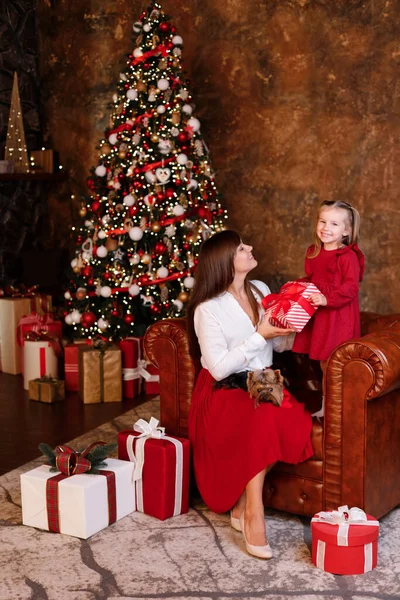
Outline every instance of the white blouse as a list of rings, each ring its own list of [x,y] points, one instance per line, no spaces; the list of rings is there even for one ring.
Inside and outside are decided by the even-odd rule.
[[[273,350],[280,352],[288,349],[292,346],[294,336],[279,337],[267,340],[258,333],[250,318],[231,293],[225,292],[220,295],[204,302],[197,307],[194,314],[194,327],[200,345],[202,366],[210,372],[214,379],[218,381],[234,373],[247,370],[258,370],[272,365]],[[267,285],[260,281],[251,281],[260,291],[263,296],[268,295],[270,291]],[[253,291],[259,305],[260,320],[263,316],[264,312],[259,295]]]

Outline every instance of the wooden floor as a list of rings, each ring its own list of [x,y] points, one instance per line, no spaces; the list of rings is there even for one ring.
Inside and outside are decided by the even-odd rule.
[[[114,418],[147,400],[149,396],[141,395],[134,399],[127,399],[119,403],[108,403],[84,405],[79,398],[77,393],[68,393],[64,401],[51,404],[46,404],[29,400],[27,391],[23,389],[23,375],[11,375],[0,373],[0,475],[5,473],[41,455],[38,449],[39,443],[44,442],[54,447],[59,444],[64,443]]]

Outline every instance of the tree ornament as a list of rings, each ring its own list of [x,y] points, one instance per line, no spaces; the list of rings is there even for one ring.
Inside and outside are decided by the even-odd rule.
[[[106,175],[107,171],[106,167],[103,165],[99,165],[95,170],[95,174],[99,177],[103,177]]]
[[[67,290],[64,294],[64,298],[67,300],[71,300],[71,295],[70,291]]]
[[[118,309],[115,308],[111,310],[111,316],[115,318],[116,316],[117,318],[119,314]]]
[[[104,245],[97,247],[97,256],[100,258],[104,258],[107,256],[108,252],[106,246],[102,246]]]
[[[138,96],[138,93],[136,89],[129,88],[126,93],[126,97],[130,100],[136,100]]]
[[[140,287],[136,284],[132,284],[129,288],[129,290],[128,291],[131,296],[137,296],[140,292],[141,291]]]
[[[91,210],[96,213],[97,212],[99,211],[101,207],[101,203],[97,200],[95,200],[91,205]]]
[[[150,138],[153,143],[158,143],[160,138],[159,139],[159,135],[155,133],[153,133]],[[147,173],[146,174],[147,176]]]
[[[189,299],[189,294],[187,292],[183,291],[181,292],[180,292],[177,298],[183,303],[186,303]]]
[[[79,216],[83,218],[87,215],[87,210],[85,206],[82,206],[79,211]]]
[[[166,33],[170,31],[170,27],[171,27],[169,23],[164,21],[160,23],[159,28],[162,32]]]
[[[80,321],[81,325],[85,328],[88,328],[95,324],[97,318],[96,316],[93,312],[89,311],[88,312],[84,312],[81,316],[81,320]]]
[[[201,126],[200,122],[197,118],[193,117],[192,117],[188,120],[187,125],[195,132],[199,131]]]
[[[164,91],[168,89],[169,87],[169,82],[167,79],[163,78],[157,81],[157,87],[159,90]]]
[[[114,238],[108,237],[106,243],[106,248],[108,252],[115,251],[118,247],[118,240]]]
[[[128,313],[124,316],[123,321],[128,325],[133,324],[134,320],[134,316],[132,314]]]
[[[178,311],[181,311],[183,307],[183,302],[181,300],[177,299],[176,298],[173,302],[173,304]]]
[[[109,143],[105,143],[101,146],[101,150],[100,148],[102,154],[109,155],[111,151],[111,145]]]
[[[65,316],[64,320],[67,325],[72,325],[73,321],[72,319],[72,315],[73,314],[69,313],[66,315]]]
[[[141,228],[136,226],[137,227],[133,227],[129,232],[129,236],[133,241],[137,241],[141,240],[143,236],[143,232]]]
[[[87,295],[87,291],[86,288],[82,287],[81,287],[77,289],[76,294],[76,298],[81,301],[85,299]]]
[[[74,310],[70,313],[71,317],[72,323],[80,323],[82,315],[78,310]]]
[[[175,190],[172,188],[167,188],[165,192],[165,195],[167,199],[171,199],[173,198],[175,194]]]
[[[157,233],[161,230],[161,226],[160,222],[157,221],[153,221],[151,224],[151,230],[156,233]]]
[[[91,266],[87,265],[82,268],[82,275],[85,277],[90,277],[92,274],[93,270]]]
[[[156,274],[157,272],[157,277],[161,279],[166,278],[169,274],[169,272],[167,268],[163,266],[159,268],[158,267]]]
[[[107,329],[109,326],[109,321],[105,320],[104,318],[100,318],[97,322],[97,325],[99,329],[103,331]]]
[[[121,150],[118,153],[118,157],[123,160],[124,159],[126,158],[126,154],[127,154],[125,151]],[[122,174],[121,174],[119,175],[124,175]]]
[[[181,45],[183,44],[183,40],[181,36],[177,35],[175,35],[172,39],[172,43],[175,45]]]
[[[134,253],[129,260],[130,264],[136,265],[139,264],[141,256],[137,253]]]
[[[184,286],[188,289],[192,289],[193,288],[195,283],[195,279],[191,276],[187,276],[184,280],[183,282]]]
[[[140,92],[145,92],[147,89],[147,85],[141,80],[139,80],[136,86],[136,89]]]
[[[100,295],[105,298],[107,298],[111,296],[112,294],[112,290],[110,286],[102,286],[100,289]]]
[[[123,204],[130,207],[131,206],[135,203],[135,199],[131,194],[127,194],[123,199]]]
[[[73,271],[75,274],[79,274],[81,270],[82,269],[78,266],[74,266],[76,267],[73,267]]]
[[[180,204],[176,204],[173,208],[173,214],[176,216],[180,216],[184,214],[185,212],[185,211],[184,207]]]
[[[156,254],[165,254],[168,250],[168,249],[165,243],[160,241],[159,241],[155,244],[155,248],[154,249]],[[143,259],[142,257],[142,261],[143,263]]]
[[[144,253],[141,258],[141,262],[146,265],[151,263],[151,255],[147,253]]]
[[[108,236],[107,235],[103,230],[99,230],[97,234],[97,237],[100,239],[104,239]]]
[[[183,153],[179,153],[181,154],[178,154],[176,159],[178,164],[183,165],[184,165],[187,163],[188,159],[187,155]]]

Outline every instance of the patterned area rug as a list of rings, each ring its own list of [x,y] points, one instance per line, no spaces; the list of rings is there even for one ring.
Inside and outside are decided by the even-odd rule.
[[[211,513],[199,502],[195,502],[188,514],[162,522],[137,512],[131,514],[87,540],[50,533],[21,525],[20,474],[43,463],[43,459],[39,458],[20,468],[0,477],[0,600],[139,600],[152,599],[209,600],[240,599],[253,600],[262,598],[274,600],[293,599],[351,600],[400,599],[400,509],[395,510],[381,520],[378,567],[368,574],[353,576],[336,576],[317,569],[311,562],[309,520],[279,512],[267,511],[268,536],[276,557],[269,561],[258,560],[247,555],[242,535],[230,527],[228,516]],[[116,432],[129,427],[138,419],[158,415],[159,406],[156,398],[69,443],[78,449],[95,440],[116,441]]]

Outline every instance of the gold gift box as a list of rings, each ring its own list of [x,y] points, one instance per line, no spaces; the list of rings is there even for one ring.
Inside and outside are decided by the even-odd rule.
[[[78,350],[79,394],[84,403],[119,402],[122,400],[122,368],[121,353],[120,349],[115,346],[109,346],[105,351],[82,345]]]
[[[31,400],[40,401],[46,403],[52,403],[65,399],[65,386],[64,382],[57,379],[43,378],[29,381],[29,397]]]

